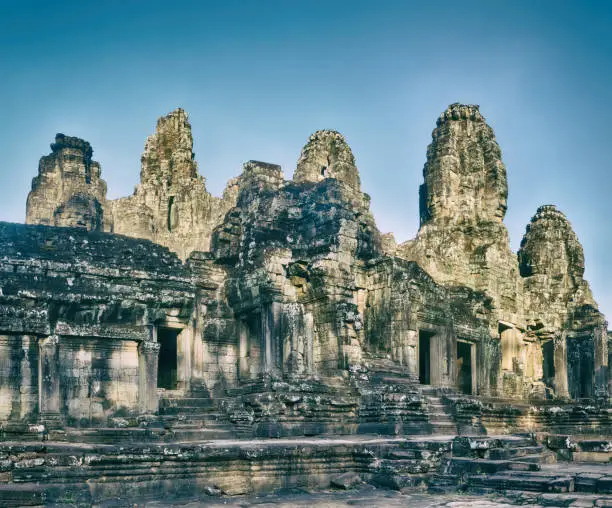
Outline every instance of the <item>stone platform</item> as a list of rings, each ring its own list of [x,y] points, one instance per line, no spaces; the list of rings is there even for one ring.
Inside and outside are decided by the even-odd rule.
[[[389,437],[356,436],[274,439],[220,439],[196,442],[105,444],[52,441],[32,442],[4,442],[0,444],[1,467],[0,504],[4,506],[133,506],[137,499],[142,503],[162,500],[179,503],[221,496],[232,504],[235,496],[322,491],[329,489],[352,490],[375,486],[385,497],[390,490],[405,493],[454,494],[462,492],[511,496],[515,501],[528,498],[550,506],[570,506],[567,501],[575,498],[586,503],[572,506],[594,506],[594,500],[609,498],[612,493],[612,467],[608,464],[568,462],[557,463],[559,454],[540,444],[530,435],[500,436],[452,436]]]

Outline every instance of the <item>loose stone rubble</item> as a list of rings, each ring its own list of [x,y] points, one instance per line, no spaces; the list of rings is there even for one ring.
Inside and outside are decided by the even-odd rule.
[[[610,333],[584,278],[584,252],[567,218],[551,204],[539,208],[528,226],[518,254],[511,253],[504,219],[508,189],[501,151],[478,106],[453,104],[439,117],[428,152],[420,194],[421,225],[416,238],[402,244],[377,229],[351,149],[341,133],[317,130],[304,145],[292,180],[286,180],[279,165],[249,160],[219,199],[210,195],[197,168],[188,116],[179,109],[160,119],[142,154],[141,180],[132,196],[110,201],[88,142],[58,134],[50,155],[42,158],[27,204],[27,225],[0,223],[0,477],[0,502],[4,505],[127,503],[136,499],[248,494],[284,489],[361,489],[365,484],[408,492],[506,492],[506,499],[552,506],[580,503],[603,503],[612,489],[612,473],[598,465],[612,458],[612,411],[610,407]]]

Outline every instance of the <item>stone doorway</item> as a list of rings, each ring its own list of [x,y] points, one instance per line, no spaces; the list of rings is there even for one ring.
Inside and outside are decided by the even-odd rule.
[[[262,331],[262,322],[261,313],[257,312],[247,314],[240,322],[239,369],[239,376],[241,380],[255,379],[261,373],[262,357],[261,337]]]
[[[423,330],[419,330],[419,342],[418,346],[419,354],[419,383],[427,385],[431,384],[431,339],[435,333]]]
[[[567,340],[567,355],[568,385],[570,397],[575,400],[583,398],[589,398],[593,397],[594,393],[593,387],[594,383],[594,346],[592,337],[581,337]]]
[[[169,390],[174,390],[177,388],[178,372],[178,367],[177,342],[179,330],[166,328],[159,328],[157,332],[157,340],[160,345],[158,364],[158,368],[157,387]]]
[[[545,384],[549,387],[554,387],[555,372],[554,359],[554,343],[553,339],[543,343],[542,346],[542,364],[543,380]]]
[[[466,394],[472,394],[473,390],[472,379],[473,375],[472,352],[473,344],[461,341],[457,341],[457,360],[456,367],[457,371],[456,380],[457,386],[460,391]]]

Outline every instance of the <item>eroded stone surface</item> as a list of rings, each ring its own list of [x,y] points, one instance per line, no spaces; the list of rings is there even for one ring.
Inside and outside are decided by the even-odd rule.
[[[133,196],[105,203],[105,188],[87,142],[60,136],[41,166],[28,201],[28,220],[42,225],[0,225],[0,439],[30,441],[0,448],[0,501],[55,499],[68,502],[66,484],[83,503],[151,495],[234,495],[285,488],[327,488],[334,477],[342,488],[368,483],[386,488],[438,492],[520,490],[517,500],[530,504],[557,502],[541,496],[571,494],[577,484],[591,493],[607,491],[612,483],[609,477],[543,468],[555,459],[607,460],[612,421],[609,404],[610,335],[585,280],[583,251],[567,219],[551,205],[540,208],[529,225],[517,257],[510,249],[504,219],[508,188],[500,148],[477,106],[453,104],[439,118],[427,155],[421,197],[421,227],[415,239],[398,246],[392,235],[381,235],[371,214],[369,196],[362,192],[355,158],[342,134],[327,130],[314,132],[302,150],[293,180],[286,180],[279,165],[258,161],[245,162],[241,175],[229,182],[222,198],[210,196],[196,168],[190,123],[180,108],[160,120],[143,153],[140,183]],[[531,432],[517,437],[489,436],[493,433]]]
[[[221,220],[233,201],[233,192],[230,186],[224,199],[215,198],[206,191],[205,179],[197,172],[191,128],[187,115],[182,109],[178,109],[158,121],[155,134],[148,138],[142,158],[141,179],[133,196],[108,202],[113,219],[112,232],[151,240],[170,248],[184,259],[193,251],[205,251],[209,249],[211,230]]]
[[[66,226],[81,227],[91,231],[102,231],[105,225],[104,208],[106,200],[106,183],[101,178],[100,164],[92,159],[93,151],[88,142],[78,138],[57,134],[54,142],[51,146],[52,153],[41,158],[39,164],[39,175],[32,180],[32,189],[28,196],[26,211],[26,224],[43,224],[55,226]]]
[[[506,213],[508,188],[505,167],[501,159],[501,151],[491,128],[486,123],[477,106],[452,104],[439,118],[427,151],[427,161],[423,170],[424,182],[419,191],[421,223],[417,238],[398,246],[397,255],[416,261],[436,280],[443,283],[470,287],[484,292],[492,298],[498,318],[518,324],[522,321],[522,302],[516,256],[510,250],[508,233],[502,221]]]
[[[576,312],[587,306],[594,310],[597,306],[592,296],[588,283],[584,278],[584,255],[582,247],[566,216],[553,205],[544,205],[538,209],[528,226],[518,254],[520,271],[524,281],[526,299],[526,308],[530,317],[529,326],[534,329],[544,328],[551,332],[563,328]]]

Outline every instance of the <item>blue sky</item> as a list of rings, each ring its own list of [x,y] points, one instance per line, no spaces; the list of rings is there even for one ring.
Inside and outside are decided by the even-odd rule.
[[[312,131],[329,127],[344,133],[356,156],[364,190],[372,196],[372,207],[381,231],[393,231],[399,241],[413,237],[418,229],[418,192],[426,150],[437,116],[452,102],[477,103],[496,133],[508,171],[509,191],[507,222],[513,250],[517,250],[527,222],[540,204],[555,203],[570,219],[584,247],[588,279],[603,312],[612,317],[612,271],[608,268],[612,244],[609,221],[612,217],[610,150],[612,106],[612,9],[604,2],[529,1],[501,2],[319,1],[154,1],[44,2],[0,0],[0,220],[24,221],[26,197],[40,157],[48,152],[56,131],[90,140],[113,198],[130,194],[139,177],[139,161],[146,137],[153,132],[156,118],[180,106],[189,112],[193,128],[196,156],[210,191],[219,196],[228,178],[239,174],[243,161],[257,159],[282,164],[286,178],[291,176],[301,148]]]

